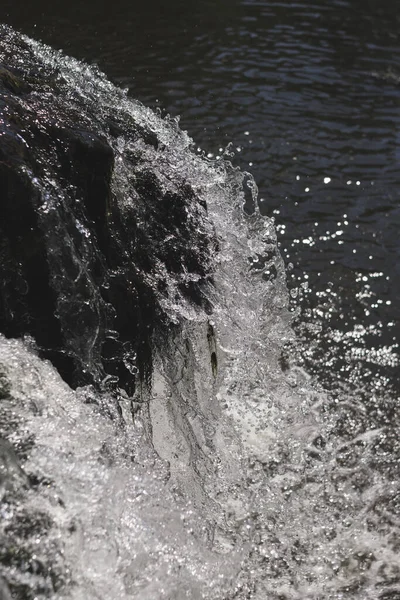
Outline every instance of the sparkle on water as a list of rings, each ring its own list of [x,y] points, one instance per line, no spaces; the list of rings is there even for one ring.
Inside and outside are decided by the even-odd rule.
[[[325,243],[350,244],[345,229],[353,222],[345,213],[332,231],[318,231],[318,221],[281,252],[289,264],[286,273],[278,247],[286,225],[260,215],[255,204],[257,188],[249,173],[241,174],[217,155],[191,152],[189,139],[171,119],[163,121],[142,106],[132,102],[90,69],[34,44],[45,60],[60,65],[78,93],[96,90],[105,101],[150,124],[163,142],[163,157],[203,192],[220,245],[214,288],[209,290],[213,319],[170,299],[165,307],[180,333],[166,342],[166,352],[155,352],[152,385],[139,399],[118,398],[124,425],[120,428],[101,411],[108,397],[87,388],[71,391],[48,362],[38,359],[31,341],[0,340],[0,371],[9,388],[0,406],[18,422],[13,441],[25,445],[30,434],[35,438],[21,472],[10,458],[6,472],[13,485],[3,491],[1,534],[15,525],[15,513],[30,513],[33,524],[27,561],[52,562],[61,582],[57,588],[49,575],[46,581],[55,599],[236,600],[393,600],[399,597],[400,446],[397,431],[400,407],[390,390],[392,370],[398,367],[397,344],[382,344],[382,330],[392,326],[379,320],[379,309],[385,302],[375,292],[374,283],[389,277],[380,271],[351,272],[347,284],[339,291],[329,279],[330,273],[320,271],[321,286],[315,287],[307,273],[300,273],[295,258],[297,247],[324,248]],[[20,575],[12,564],[0,567],[2,578],[36,586],[41,573],[31,569]],[[146,408],[132,420],[128,403],[140,400]],[[46,516],[51,524],[46,534],[37,535],[39,516]],[[350,295],[360,314],[347,310],[346,293]],[[337,179],[324,174],[323,185],[330,189]],[[113,184],[120,185],[126,176],[121,167]],[[33,490],[24,485],[27,476],[38,482]],[[6,494],[16,494],[13,511]],[[307,181],[307,194],[318,185]],[[242,211],[244,203],[254,210]],[[299,336],[295,340],[292,322]]]

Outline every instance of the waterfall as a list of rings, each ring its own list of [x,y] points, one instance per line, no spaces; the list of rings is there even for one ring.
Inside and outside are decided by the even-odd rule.
[[[328,394],[296,363],[284,264],[278,248],[273,219],[259,215],[256,184],[250,174],[239,171],[224,159],[210,160],[198,152],[176,119],[157,115],[111,84],[101,72],[2,26],[0,30],[0,233],[0,599],[173,599],[242,600],[392,599],[399,598],[398,536],[399,532],[399,446],[395,428],[396,400],[345,387]]]

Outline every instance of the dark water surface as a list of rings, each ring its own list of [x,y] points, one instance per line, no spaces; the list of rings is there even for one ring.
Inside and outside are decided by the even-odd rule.
[[[343,378],[376,392],[391,387],[399,390],[398,363],[400,268],[400,171],[400,13],[396,0],[353,0],[290,2],[268,2],[264,0],[175,0],[167,3],[151,0],[142,4],[116,0],[111,5],[73,0],[63,5],[46,0],[27,3],[3,0],[3,21],[78,58],[97,64],[108,76],[144,103],[181,117],[181,127],[188,130],[198,146],[214,156],[222,155],[230,141],[233,162],[254,174],[259,187],[261,211],[276,218],[294,304],[303,308],[296,329],[311,345],[303,357],[308,368],[317,370],[326,385]]]

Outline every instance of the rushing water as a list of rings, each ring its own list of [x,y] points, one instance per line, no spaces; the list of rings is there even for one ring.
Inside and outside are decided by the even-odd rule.
[[[137,98],[182,115],[182,124],[197,141],[193,150],[173,122],[162,121],[132,102],[123,109],[151,121],[166,143],[171,163],[206,192],[210,220],[221,243],[214,288],[208,292],[213,316],[191,311],[188,305],[167,303],[165,309],[182,328],[155,353],[151,389],[146,392],[149,411],[131,423],[123,393],[118,399],[127,427],[119,428],[96,409],[106,397],[90,401],[93,389],[70,390],[50,364],[36,357],[33,343],[1,339],[2,411],[20,429],[7,438],[23,447],[36,440],[22,471],[5,446],[0,448],[18,504],[2,503],[2,525],[18,544],[22,524],[29,530],[26,574],[17,572],[14,562],[2,567],[3,579],[32,587],[38,597],[183,599],[324,600],[397,600],[400,596],[399,533],[399,408],[397,399],[398,243],[398,19],[395,2],[329,3],[232,2],[151,6],[134,11],[118,2],[112,13],[94,15],[90,3],[56,16],[45,2],[17,16],[9,6],[9,20],[41,37],[97,64]],[[242,212],[242,176],[219,158],[230,141],[230,159],[256,174],[261,212],[276,219],[278,243],[272,219]],[[71,81],[82,83],[79,64],[39,48],[47,60],[58,60]],[[97,75],[84,71],[90,85],[98,86],[100,101],[109,102],[114,93],[98,83]],[[27,487],[25,473],[49,484]],[[300,343],[294,341],[291,326],[294,311]],[[115,174],[115,187],[123,184],[123,171]],[[208,160],[195,151],[197,144],[209,153]],[[286,273],[278,249],[279,242],[288,269]]]
[[[4,11],[8,22],[76,56],[97,64],[115,81],[147,105],[160,108],[173,115],[181,115],[181,125],[208,154],[221,155],[229,143],[234,162],[254,174],[259,190],[262,213],[275,217],[286,265],[294,264],[288,282],[293,291],[294,307],[303,307],[298,332],[308,341],[310,351],[305,359],[308,370],[317,370],[326,385],[334,384],[338,376],[374,387],[394,387],[398,393],[399,247],[397,231],[399,224],[399,18],[396,0],[345,1],[324,3],[319,0],[303,2],[248,0],[162,3],[154,0],[135,7],[123,0],[116,0],[112,10],[91,2],[73,2],[64,7],[45,0],[38,0],[21,12],[14,2],[5,0]],[[318,347],[314,347],[314,332],[318,333]],[[325,354],[322,366],[318,356]],[[323,368],[329,358],[329,371]]]

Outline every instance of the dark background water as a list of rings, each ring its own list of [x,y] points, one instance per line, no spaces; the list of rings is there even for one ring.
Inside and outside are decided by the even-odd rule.
[[[95,63],[116,83],[128,89],[130,94],[146,104],[181,117],[181,125],[206,152],[218,157],[232,141],[233,162],[252,172],[259,186],[261,211],[276,218],[281,248],[288,265],[288,281],[295,305],[302,307],[296,325],[299,335],[307,338],[309,350],[302,355],[308,368],[316,370],[326,384],[345,379],[376,392],[389,387],[399,390],[398,363],[400,268],[400,172],[400,13],[397,0],[320,0],[268,2],[264,0],[150,0],[141,4],[120,0],[104,4],[92,1],[72,0],[64,4],[48,0],[21,1],[2,0],[2,20],[35,37],[78,58]]]

